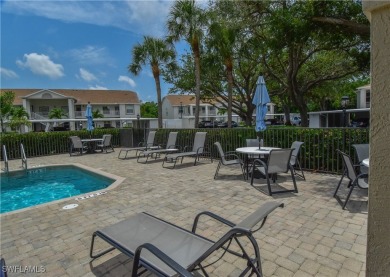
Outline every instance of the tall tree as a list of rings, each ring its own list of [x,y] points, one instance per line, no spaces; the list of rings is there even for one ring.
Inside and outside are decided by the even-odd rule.
[[[0,115],[1,129],[4,134],[5,130],[5,126],[4,121],[9,119],[9,118],[11,115],[13,108],[13,103],[15,96],[15,94],[11,91],[6,91],[0,94]]]
[[[141,116],[147,118],[157,118],[158,116],[158,106],[156,103],[152,102],[146,102],[141,104]]]
[[[216,54],[221,58],[225,67],[227,82],[228,108],[227,106],[228,123],[228,127],[231,128],[232,116],[233,90],[233,77],[234,55],[235,44],[238,32],[238,28],[230,26],[228,22],[216,22],[211,25],[209,31],[209,43],[211,48],[216,50]]]
[[[355,34],[346,34],[343,27],[342,31],[334,27],[332,32],[312,19],[318,12],[320,4],[329,13],[337,13],[342,16],[341,11],[347,11],[342,15],[351,19],[361,17],[362,11],[355,8],[360,4],[354,1],[333,1],[329,5],[324,1],[303,1],[283,0],[285,1],[265,2],[260,5],[255,5],[255,9],[251,11],[250,23],[259,39],[259,46],[264,50],[263,61],[269,75],[286,91],[294,106],[298,108],[300,112],[303,126],[308,126],[308,104],[311,92],[324,83],[358,75],[368,70],[368,53],[369,45],[368,40]],[[253,5],[247,2],[243,4]]]
[[[147,64],[151,67],[156,86],[157,95],[158,113],[158,124],[159,128],[163,128],[162,119],[162,107],[161,90],[160,79],[161,67],[167,66],[168,67],[175,63],[175,52],[172,45],[168,42],[164,40],[147,36],[145,36],[142,44],[139,44],[134,47],[132,53],[132,62],[129,66],[128,69],[132,74],[137,75],[141,72],[143,66]]]
[[[194,0],[178,0],[171,8],[167,21],[168,37],[170,41],[177,41],[184,39],[189,44],[194,58],[195,86],[196,105],[195,114],[195,126],[198,126],[199,120],[201,88],[201,73],[200,62],[201,48],[200,46],[202,37],[204,36],[204,29],[207,24],[208,17],[204,10],[197,6]]]

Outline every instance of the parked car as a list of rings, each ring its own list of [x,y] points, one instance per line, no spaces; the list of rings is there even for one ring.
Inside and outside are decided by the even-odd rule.
[[[298,116],[291,116],[290,121],[293,126],[300,126],[301,124],[301,118]]]
[[[349,126],[350,127],[360,127],[364,128],[369,127],[369,118],[359,118],[361,119],[357,119],[352,121],[351,122]]]
[[[214,123],[212,121],[208,120],[203,120],[199,122],[198,127],[199,128],[212,128],[214,127]]]
[[[224,122],[219,125],[218,126],[218,127],[223,128],[227,128],[228,126],[228,122]],[[238,126],[237,122],[233,121],[231,123],[232,127],[238,127]]]

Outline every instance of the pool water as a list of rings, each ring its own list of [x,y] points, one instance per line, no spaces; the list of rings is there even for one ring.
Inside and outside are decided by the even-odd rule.
[[[83,169],[75,166],[55,166],[32,169],[25,171],[11,172],[7,175],[1,175],[1,213],[12,211],[49,202],[106,188],[115,181],[114,180]]]

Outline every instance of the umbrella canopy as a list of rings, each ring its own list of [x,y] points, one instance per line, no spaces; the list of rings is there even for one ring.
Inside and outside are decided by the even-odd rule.
[[[88,131],[92,131],[94,129],[93,124],[92,108],[90,104],[88,102],[87,108],[86,106],[85,116],[87,119],[87,129]]]
[[[268,110],[267,107],[267,103],[270,103],[270,99],[268,93],[263,76],[259,76],[255,93],[255,95],[252,102],[256,107],[256,128],[255,128],[257,132],[266,130],[265,117]]]

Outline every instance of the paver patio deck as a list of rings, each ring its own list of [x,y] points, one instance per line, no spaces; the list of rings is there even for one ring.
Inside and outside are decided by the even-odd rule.
[[[345,211],[332,195],[340,176],[306,173],[307,182],[297,178],[299,194],[287,193],[271,197],[250,186],[250,182],[242,180],[239,169],[221,167],[219,179],[213,179],[217,163],[206,162],[193,167],[193,159],[185,158],[183,164],[172,170],[162,168],[161,160],[151,161],[147,164],[136,163],[136,159],[120,160],[115,153],[77,156],[61,155],[33,158],[28,159],[29,166],[62,163],[79,163],[126,178],[122,184],[103,195],[79,201],[69,200],[33,208],[25,211],[1,215],[1,255],[9,266],[43,266],[45,271],[41,276],[128,276],[131,270],[132,260],[116,250],[91,262],[89,254],[92,233],[98,229],[124,219],[135,213],[145,211],[190,230],[195,215],[200,211],[209,210],[235,222],[246,216],[266,201],[277,200],[285,203],[285,209],[278,209],[270,215],[263,229],[255,234],[260,248],[264,276],[365,276],[367,209],[367,192],[354,193]],[[222,261],[215,263],[209,270],[212,276],[237,276],[242,264],[237,258],[227,254]],[[214,239],[225,230],[214,221],[208,220],[200,223],[200,233]],[[278,181],[287,186],[291,185],[290,178],[281,176]],[[62,207],[72,203],[80,204],[77,208],[63,211]],[[38,273],[23,274],[17,272],[8,274],[12,276],[40,276]],[[17,169],[20,165],[20,161],[10,161],[10,169]],[[105,247],[105,243],[100,243],[96,246]]]

